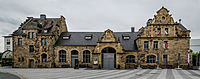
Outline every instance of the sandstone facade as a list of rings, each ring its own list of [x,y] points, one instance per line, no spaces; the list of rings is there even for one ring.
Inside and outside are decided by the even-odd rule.
[[[104,32],[68,32],[67,29],[64,17],[56,18],[44,18],[44,15],[39,18],[30,17],[13,33],[14,55],[14,63],[13,67],[17,67],[24,68],[32,67],[36,68],[43,67],[73,67],[77,65],[80,67],[103,68],[117,68],[121,69],[142,67],[143,68],[154,68],[158,67],[167,68],[175,68],[179,66],[184,68],[192,66],[192,52],[190,49],[190,30],[188,30],[180,23],[175,22],[171,16],[166,8],[162,7],[156,14],[153,19],[149,19],[146,26],[141,28],[138,32],[134,32],[134,28],[132,32],[114,32],[109,29]],[[22,43],[20,42],[22,38]]]

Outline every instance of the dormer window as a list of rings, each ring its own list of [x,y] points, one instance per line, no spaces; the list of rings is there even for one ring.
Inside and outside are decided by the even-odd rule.
[[[45,30],[44,29],[44,33],[47,33],[49,31]]]
[[[128,36],[124,36],[123,39],[125,40],[129,40],[131,38]]]
[[[125,35],[122,35],[122,38],[125,40],[129,40],[130,38],[131,37],[127,34],[123,34]]]
[[[63,40],[67,40],[71,38],[69,37],[72,35],[66,35],[68,36],[63,36]]]
[[[92,35],[86,35],[85,38],[87,40],[91,40],[92,39]]]

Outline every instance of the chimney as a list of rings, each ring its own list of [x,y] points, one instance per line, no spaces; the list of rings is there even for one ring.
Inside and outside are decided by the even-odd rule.
[[[131,28],[131,32],[135,32],[134,29],[136,28],[132,27]]]
[[[46,20],[46,15],[44,14],[40,14],[40,20]]]

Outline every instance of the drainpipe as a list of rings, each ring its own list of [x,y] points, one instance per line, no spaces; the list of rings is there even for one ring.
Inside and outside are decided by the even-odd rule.
[[[141,69],[140,64],[140,52],[138,52],[138,68],[136,69]]]

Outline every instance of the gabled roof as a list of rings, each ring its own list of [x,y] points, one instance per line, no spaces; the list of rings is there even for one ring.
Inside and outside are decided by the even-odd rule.
[[[56,41],[55,46],[96,46],[98,41],[99,40],[101,39],[104,33],[105,32],[65,32],[61,33],[61,34],[58,40]],[[137,50],[136,42],[135,41],[137,38],[138,32],[113,32],[116,38],[119,39],[121,44],[124,49],[124,50],[128,51],[132,51]],[[130,37],[130,39],[129,40],[125,40],[121,37],[124,35],[129,35]],[[85,37],[86,36],[88,35],[92,35],[92,39],[90,40],[86,40]],[[69,36],[70,34],[70,39],[66,40],[67,39],[62,39],[64,35],[65,36]]]
[[[56,25],[59,21],[59,18],[47,18],[44,20],[39,19],[41,18],[36,18],[30,17],[20,26],[22,27],[19,27],[15,32],[14,30],[13,35],[25,35],[23,32],[23,30],[29,29],[33,29],[38,30],[38,34],[45,35],[50,35],[48,34],[52,35],[52,31],[53,32]],[[44,30],[48,30],[48,32],[46,33],[44,33]]]

